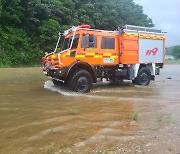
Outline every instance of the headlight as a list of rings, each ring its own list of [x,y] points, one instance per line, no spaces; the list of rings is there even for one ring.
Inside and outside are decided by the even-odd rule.
[[[52,55],[51,58],[52,59],[56,59],[56,55]]]

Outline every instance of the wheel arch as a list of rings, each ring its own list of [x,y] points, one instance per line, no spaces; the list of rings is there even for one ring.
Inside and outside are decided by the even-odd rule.
[[[152,64],[147,64],[146,66],[150,71],[152,76],[155,76],[155,68],[156,70],[155,65],[154,63],[150,63]]]
[[[141,68],[146,67],[150,70],[152,76],[155,76],[155,64],[154,63],[150,63],[148,64],[138,64],[132,65],[133,68],[135,73],[134,76],[136,78],[138,73]]]
[[[70,75],[71,77],[71,74],[80,69],[82,69],[86,70],[91,74],[93,81],[93,83],[96,83],[97,82],[97,78],[94,70],[92,66],[86,62],[82,61],[77,61],[73,63],[68,67],[68,69],[66,75],[67,79]]]

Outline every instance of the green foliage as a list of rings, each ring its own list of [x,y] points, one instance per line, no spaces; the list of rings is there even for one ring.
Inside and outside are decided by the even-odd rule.
[[[139,117],[139,113],[138,112],[134,112],[133,115],[133,120],[137,121]]]
[[[0,1],[0,18],[1,16],[2,8],[2,4],[1,0]]]
[[[75,115],[78,114],[78,110],[74,108],[72,108],[67,112],[71,115]]]
[[[173,46],[169,46],[171,47],[167,47],[166,50],[166,55],[172,55],[172,49],[175,47]]]
[[[178,46],[174,46],[172,50],[172,54],[176,59],[180,59],[180,45],[176,45]]]
[[[176,64],[180,64],[180,59],[166,59],[166,64],[174,64],[172,65]]]
[[[43,24],[39,27],[40,37],[39,35],[40,42],[40,46],[43,51],[51,51],[52,49],[52,45],[55,46],[56,41],[58,34],[57,36],[58,32],[58,29],[59,31],[60,27],[59,23],[55,20],[54,19],[50,19],[46,21],[43,21]]]
[[[30,38],[28,37],[26,32],[22,29],[15,28],[7,26],[5,26],[1,32],[2,32],[1,39],[2,40],[0,46],[0,64],[3,65],[13,66],[18,65],[21,63],[25,65],[35,64],[36,62],[34,61],[39,59],[38,54],[34,53],[30,43]]]
[[[119,25],[128,24],[152,27],[153,25],[152,20],[147,17],[143,12],[142,7],[134,3],[133,0],[65,0],[0,0],[0,66],[30,65],[39,63],[44,51],[52,51],[55,46],[58,32],[61,32],[69,28],[74,25],[89,24],[93,27],[91,28],[110,30],[115,30]]]

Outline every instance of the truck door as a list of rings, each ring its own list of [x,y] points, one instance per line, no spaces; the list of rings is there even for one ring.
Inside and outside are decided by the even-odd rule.
[[[97,46],[97,36],[95,34],[91,33],[85,34],[86,33],[82,34],[81,41],[81,47],[80,51],[81,49],[80,54],[81,52],[80,56],[81,57],[80,59],[85,61],[91,65],[99,65],[100,58],[99,54],[99,50]]]
[[[110,65],[114,65],[118,64],[118,51],[117,47],[118,49],[117,44],[118,44],[117,40],[116,36],[117,37],[116,35],[111,35],[113,36],[102,36],[101,39],[100,54],[102,56],[100,60],[100,65],[104,65],[108,66]]]

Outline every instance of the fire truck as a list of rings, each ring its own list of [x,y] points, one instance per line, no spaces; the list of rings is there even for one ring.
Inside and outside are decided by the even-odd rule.
[[[42,60],[44,64],[43,71],[46,75],[51,77],[53,82],[55,86],[64,85],[68,86],[71,90],[84,93],[90,91],[94,82],[107,80],[108,81],[113,81],[132,80],[133,85],[134,84],[147,86],[151,80],[155,80],[155,75],[159,75],[160,68],[162,68],[165,61],[165,34],[161,30],[145,27],[128,25],[120,26],[117,30],[113,31],[91,29],[90,25],[82,25],[80,26],[73,27],[67,30],[63,33],[59,33],[59,37],[54,51],[50,53],[46,53]]]

